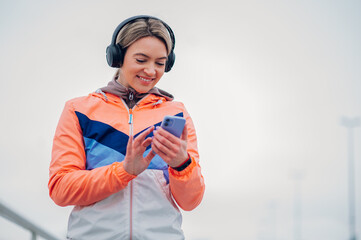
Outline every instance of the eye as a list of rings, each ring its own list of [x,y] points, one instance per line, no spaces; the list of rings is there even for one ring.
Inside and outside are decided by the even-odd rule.
[[[137,59],[135,60],[139,63],[143,63],[147,61],[143,59],[142,59]]]
[[[156,64],[160,66],[164,66],[166,64],[162,62],[156,62]]]

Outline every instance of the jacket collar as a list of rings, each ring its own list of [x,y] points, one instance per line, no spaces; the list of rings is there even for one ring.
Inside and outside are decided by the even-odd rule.
[[[146,93],[139,93],[132,88],[128,88],[123,85],[117,81],[117,77],[116,76],[113,80],[108,83],[108,85],[97,90],[96,93],[101,93],[104,97],[107,101],[108,100],[107,95],[104,94],[106,93],[110,93],[108,94],[114,95],[124,100],[130,109],[131,108],[135,105],[142,99],[149,94],[154,95],[151,97],[147,97],[147,102],[156,102],[171,101],[174,99],[173,95],[163,90],[156,87],[152,88],[151,90]]]

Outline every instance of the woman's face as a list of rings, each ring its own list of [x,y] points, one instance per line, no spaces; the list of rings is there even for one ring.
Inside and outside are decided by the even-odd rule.
[[[165,66],[167,58],[167,52],[165,44],[162,41],[155,37],[145,37],[136,41],[128,47],[126,52],[121,70],[118,81],[126,87],[131,87],[141,94],[147,92],[154,87],[163,75],[165,70]]]

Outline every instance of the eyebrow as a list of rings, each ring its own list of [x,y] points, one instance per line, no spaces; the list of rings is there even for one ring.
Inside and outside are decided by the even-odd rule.
[[[134,56],[142,56],[147,58],[151,58],[149,56],[143,53],[135,53]],[[168,58],[166,57],[159,57],[161,58],[157,58],[157,60],[166,59]]]

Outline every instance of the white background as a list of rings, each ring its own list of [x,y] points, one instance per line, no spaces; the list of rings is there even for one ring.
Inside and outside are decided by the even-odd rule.
[[[195,240],[239,239],[254,240],[333,240],[348,239],[347,131],[340,123],[341,116],[352,117],[361,116],[361,2],[355,0],[335,1],[266,1],[161,1],[157,0],[115,1],[0,0],[0,122],[0,201],[27,218],[60,238],[65,238],[68,215],[72,207],[63,208],[54,204],[48,196],[47,182],[53,135],[65,101],[75,97],[85,95],[108,83],[115,71],[106,65],[105,50],[117,25],[126,18],[140,14],[154,15],[162,19],[171,26],[176,36],[176,62],[173,70],[165,75],[157,86],[175,95],[176,100],[184,102],[194,121],[198,135],[202,169],[206,184],[206,192],[202,203],[196,210],[184,213],[184,228],[186,239]],[[357,210],[357,233],[361,238],[361,174],[360,127],[354,131]],[[0,240],[30,239],[30,233],[0,217]]]

